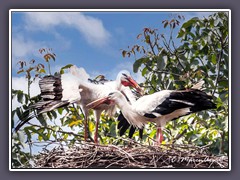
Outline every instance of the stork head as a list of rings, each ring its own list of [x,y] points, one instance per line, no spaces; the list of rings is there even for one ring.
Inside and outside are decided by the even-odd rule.
[[[120,71],[117,77],[118,81],[120,81],[120,83],[124,86],[128,86],[133,88],[137,90],[136,91],[142,95],[143,94],[143,90],[142,89],[138,84],[131,76],[129,72],[125,70],[121,71]]]
[[[103,98],[98,99],[86,105],[88,106],[85,106],[89,109],[93,109],[98,108],[101,104],[105,104],[109,105],[111,104],[115,104],[116,101],[122,97],[120,96],[123,96],[121,92],[119,91],[114,91],[110,93],[109,92],[108,96],[107,96]]]

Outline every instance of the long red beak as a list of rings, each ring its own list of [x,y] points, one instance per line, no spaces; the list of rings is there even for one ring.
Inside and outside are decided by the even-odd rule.
[[[128,76],[129,85],[134,88],[135,88],[138,93],[142,95],[143,95],[143,90],[133,78],[129,77]]]
[[[109,104],[112,102],[107,98],[109,97],[103,97],[105,98],[101,98],[94,101],[86,105],[86,106],[88,109],[92,109],[96,108],[102,104]]]

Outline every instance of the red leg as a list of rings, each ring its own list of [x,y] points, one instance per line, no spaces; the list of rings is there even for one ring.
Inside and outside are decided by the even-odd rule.
[[[96,119],[96,125],[95,129],[94,140],[95,144],[98,144],[98,127],[99,119]]]
[[[156,141],[157,146],[158,145],[162,144],[163,139],[164,140],[161,127],[157,127]]]
[[[88,119],[89,118],[85,117],[84,124],[84,141],[87,141],[88,135]]]

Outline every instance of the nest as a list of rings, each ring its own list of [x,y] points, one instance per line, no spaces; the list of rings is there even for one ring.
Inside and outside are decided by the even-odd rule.
[[[200,147],[189,145],[161,145],[161,147],[157,146],[148,146],[137,143],[131,144],[126,146],[106,145],[98,145],[89,143],[85,143],[80,145],[75,145],[71,147],[65,148],[60,146],[56,147],[51,150],[45,150],[39,154],[35,162],[36,168],[99,168],[112,168],[110,169],[123,168],[228,168],[228,156],[220,156],[212,155],[207,151],[207,147]]]

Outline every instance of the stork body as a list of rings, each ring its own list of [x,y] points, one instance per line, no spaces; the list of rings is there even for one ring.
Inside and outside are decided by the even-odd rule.
[[[106,97],[93,102],[88,105],[88,107],[96,107],[102,103],[112,103],[117,105],[121,109],[123,116],[127,119],[129,123],[135,127],[142,129],[146,123],[150,122],[154,122],[157,126],[157,130],[156,139],[158,144],[162,144],[161,143],[163,139],[162,130],[168,121],[172,120],[185,115],[196,112],[209,109],[216,108],[215,104],[211,101],[211,97],[202,91],[195,89],[188,89],[186,90],[177,90],[179,91],[171,90],[166,90],[160,91],[150,95],[146,95],[141,97],[136,101],[131,104],[127,102],[121,92],[115,91],[111,93]]]
[[[134,99],[133,95],[130,90],[128,86],[130,86],[134,88],[139,92],[141,93],[141,89],[138,84],[134,81],[129,72],[124,70],[119,72],[115,81],[107,81],[109,82],[103,81],[102,80],[100,84],[86,82],[79,85],[79,87],[81,90],[81,101],[79,101],[79,103],[83,111],[85,119],[84,123],[85,122],[84,126],[85,128],[84,133],[84,137],[85,141],[87,139],[88,123],[89,110],[86,106],[91,102],[100,98],[102,98],[106,96],[111,92],[115,90],[117,90],[124,94],[124,95],[130,99]],[[98,144],[98,126],[100,118],[101,113],[104,111],[110,116],[114,115],[116,110],[116,106],[112,104],[106,103],[108,104],[102,104],[99,106],[95,108],[94,109],[93,107],[96,124],[94,136],[94,142]],[[81,76],[77,71],[76,67],[74,66],[70,68],[70,72],[77,77],[80,78]]]

